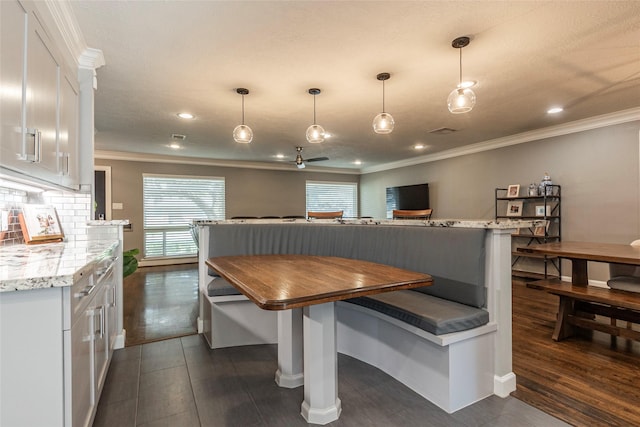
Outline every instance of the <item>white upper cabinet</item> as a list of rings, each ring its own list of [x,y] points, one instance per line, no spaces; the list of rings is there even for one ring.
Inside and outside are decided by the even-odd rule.
[[[40,22],[36,13],[24,8],[19,1],[0,1],[2,53],[1,94],[2,150],[0,160],[0,166],[48,182],[74,189],[78,188],[77,163],[77,141],[79,120],[77,77],[67,72],[51,36]]]
[[[58,97],[60,66],[53,53],[51,43],[47,35],[33,14],[29,14],[27,40],[25,123],[25,132],[26,161],[33,163],[32,173],[44,179],[50,178],[56,181],[55,177],[58,173],[57,145]]]
[[[24,64],[26,48],[24,41],[26,37],[27,19],[27,13],[17,1],[1,1],[0,6],[0,61],[0,119],[1,123],[0,134],[0,161],[2,165],[13,168],[22,166],[19,157],[23,157],[25,149],[23,144],[24,140],[22,130]]]
[[[60,177],[60,183],[67,187],[74,187],[79,181],[79,157],[77,154],[78,150],[79,116],[79,91],[76,84],[65,75],[62,75],[60,81],[59,123],[58,130],[58,169]]]

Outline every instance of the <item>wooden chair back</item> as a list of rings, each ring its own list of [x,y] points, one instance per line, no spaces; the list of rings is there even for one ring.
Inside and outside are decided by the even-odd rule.
[[[314,218],[317,219],[341,219],[343,216],[343,211],[341,210],[342,211],[324,212],[315,212],[309,211],[306,216],[310,219]]]
[[[431,219],[432,209],[424,209],[422,210],[393,210],[393,219],[427,219],[425,220]]]

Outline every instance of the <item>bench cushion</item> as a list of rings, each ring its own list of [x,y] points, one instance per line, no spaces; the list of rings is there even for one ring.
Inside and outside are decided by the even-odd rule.
[[[346,300],[348,302],[372,309],[422,329],[435,335],[439,335],[471,329],[489,323],[489,313],[485,310],[454,302],[411,290],[400,290],[392,292]]]
[[[209,297],[220,296],[239,295],[242,293],[237,290],[234,286],[229,283],[223,278],[218,276],[211,281],[207,287],[207,294]]]
[[[623,290],[633,292],[640,292],[640,277],[636,276],[618,276],[610,279],[607,283],[608,286],[613,289]]]

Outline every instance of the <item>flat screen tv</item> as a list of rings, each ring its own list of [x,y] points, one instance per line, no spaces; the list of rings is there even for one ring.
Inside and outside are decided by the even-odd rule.
[[[422,184],[410,185],[403,186],[391,187],[386,188],[386,204],[387,218],[392,218],[392,212],[394,209],[411,210],[430,209],[429,198],[429,188],[427,183]]]

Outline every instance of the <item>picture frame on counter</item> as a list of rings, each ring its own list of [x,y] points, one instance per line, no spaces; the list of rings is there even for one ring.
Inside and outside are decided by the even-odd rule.
[[[23,206],[22,211],[19,215],[19,221],[24,240],[26,244],[39,243],[45,243],[58,242],[63,240],[64,236],[55,207],[47,205],[34,205],[28,204]]]
[[[509,201],[507,204],[507,209],[506,216],[510,216],[517,217],[522,216],[523,205],[523,201]]]
[[[520,186],[519,184],[512,184],[514,185],[509,185],[507,189],[507,193],[506,197],[510,198],[514,198],[519,196]]]

